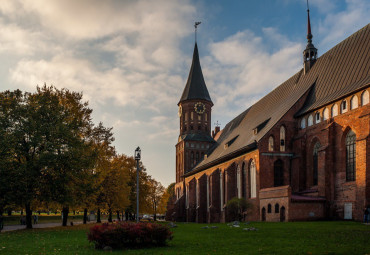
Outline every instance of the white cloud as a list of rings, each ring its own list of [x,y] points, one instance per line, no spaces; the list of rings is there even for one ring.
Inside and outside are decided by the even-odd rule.
[[[342,40],[349,36],[355,31],[359,30],[362,26],[366,25],[369,19],[370,7],[370,2],[367,0],[346,0],[346,7],[343,11],[339,12],[330,12],[326,15],[324,19],[319,21],[319,36],[316,36],[316,38],[324,38],[320,42],[321,49],[327,50],[335,44],[339,43]]]
[[[275,29],[269,28],[264,28],[264,38],[255,35],[252,31],[242,31],[220,42],[210,43],[211,56],[206,59],[204,66],[207,81],[212,87],[211,93],[216,102],[214,111],[216,112],[221,109],[229,111],[230,117],[234,117],[239,113],[255,102],[257,98],[262,97],[299,70],[301,62],[300,56],[303,45],[298,43],[289,41],[284,35],[278,33]],[[280,44],[274,43],[277,46],[270,53],[269,46],[270,42],[274,42],[278,39],[285,43]]]

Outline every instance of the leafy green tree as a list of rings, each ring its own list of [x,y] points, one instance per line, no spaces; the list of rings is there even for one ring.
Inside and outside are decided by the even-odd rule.
[[[4,144],[1,154],[6,156],[0,158],[1,176],[6,173],[11,186],[10,190],[18,204],[23,204],[26,209],[26,216],[27,228],[32,228],[32,215],[31,204],[35,201],[56,201],[62,205],[64,217],[63,225],[66,225],[69,205],[74,203],[82,180],[91,174],[98,153],[94,150],[92,136],[95,129],[91,119],[91,110],[86,103],[82,103],[82,94],[64,89],[60,90],[45,86],[37,88],[36,93],[23,93],[18,90],[13,92],[5,91],[0,94],[0,139]]]
[[[252,208],[252,204],[250,203],[246,200],[242,198],[239,198],[235,197],[233,198],[227,202],[227,209],[228,219],[232,221],[235,220],[241,221],[243,218],[243,213],[247,210],[251,208]]]

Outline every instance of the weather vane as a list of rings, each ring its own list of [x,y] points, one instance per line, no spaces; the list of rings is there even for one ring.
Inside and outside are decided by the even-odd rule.
[[[195,42],[197,42],[197,29],[198,25],[202,24],[200,23],[202,22],[195,22],[194,26],[195,30]]]
[[[217,127],[221,126],[220,125],[220,124],[217,119],[216,123],[213,124]]]

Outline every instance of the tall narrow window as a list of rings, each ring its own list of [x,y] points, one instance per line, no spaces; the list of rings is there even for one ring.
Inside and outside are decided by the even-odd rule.
[[[208,117],[207,113],[204,113],[205,118],[204,116],[205,119],[203,119],[207,122],[208,121]]]
[[[301,120],[300,127],[301,125],[301,129],[307,128],[306,127],[306,120],[307,119],[303,118]]]
[[[242,186],[241,184],[242,188],[241,186],[242,192],[242,197],[245,198],[246,198],[246,173],[245,164],[243,161],[241,172]]]
[[[346,181],[355,181],[356,173],[356,137],[355,133],[351,130],[347,133],[346,140]]]
[[[345,99],[343,102],[342,100],[341,107],[341,113],[343,113],[347,112],[347,102]]]
[[[338,115],[338,108],[337,104],[334,104],[331,109],[331,117],[334,117]]]
[[[196,152],[196,165],[199,161],[199,152]]]
[[[318,183],[318,151],[321,146],[319,142],[318,142],[314,145],[313,154],[313,185],[317,185]]]
[[[361,105],[363,106],[369,103],[369,92],[366,90],[362,93],[361,98]]]
[[[250,164],[250,196],[251,198],[255,198],[256,196],[256,188],[257,190],[256,183],[256,166],[254,160],[252,160]]]
[[[309,115],[308,120],[308,124],[306,125],[311,126],[313,125],[313,116],[311,115]]]
[[[185,121],[188,121],[188,112],[185,112]]]
[[[271,213],[272,209],[271,211],[272,207],[271,209],[271,204],[268,204],[268,213]]]
[[[284,171],[282,159],[281,161],[280,159],[274,162],[274,185],[275,187],[284,185]]]
[[[320,123],[321,121],[321,119],[320,112],[316,112],[315,117],[315,121],[316,123]]]
[[[329,112],[328,108],[325,108],[323,112],[323,120],[328,120],[329,118]]]
[[[192,112],[191,112],[191,119],[192,121],[194,117],[194,113]]]
[[[268,150],[270,151],[274,151],[274,140],[273,136],[271,136],[269,137]]]
[[[358,108],[358,98],[355,94],[351,99],[351,110],[354,109]]]
[[[195,166],[194,165],[194,153],[192,150],[191,155],[191,167]]]
[[[284,152],[285,150],[285,127],[283,126],[281,126],[280,131],[280,151]]]

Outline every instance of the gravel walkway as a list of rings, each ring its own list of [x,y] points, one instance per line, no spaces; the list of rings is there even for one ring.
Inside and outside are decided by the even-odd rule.
[[[45,223],[33,224],[33,228],[48,228],[61,226],[62,223],[60,222],[56,223]],[[10,225],[8,226],[4,226],[3,230],[1,232],[15,231],[16,230],[26,229],[26,226],[24,225]],[[74,225],[78,225],[84,223],[81,221],[79,222],[73,222]],[[68,227],[70,224],[70,222],[68,222]]]

